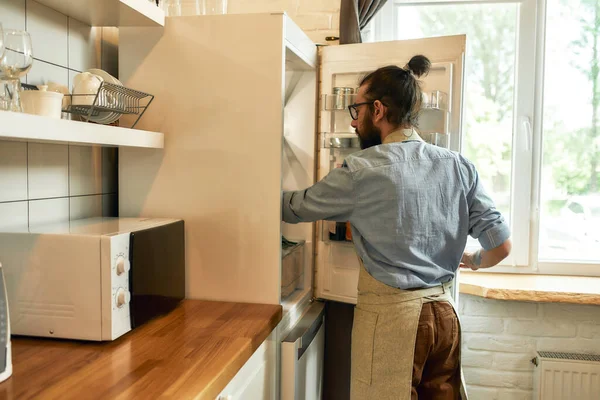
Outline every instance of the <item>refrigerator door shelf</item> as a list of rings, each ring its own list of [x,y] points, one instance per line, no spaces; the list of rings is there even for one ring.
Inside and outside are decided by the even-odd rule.
[[[428,92],[423,92],[422,101],[422,110],[435,110],[440,111],[449,112],[448,104],[448,94],[442,91],[436,90]]]
[[[322,138],[321,143],[321,148],[339,148],[343,149],[345,148],[357,150],[360,150],[360,145],[358,137],[355,133],[346,132],[334,133],[324,132],[320,134]]]
[[[356,100],[356,94],[336,94],[328,95],[330,94],[325,94],[321,96],[321,105],[323,111],[348,111],[348,106],[354,104]]]

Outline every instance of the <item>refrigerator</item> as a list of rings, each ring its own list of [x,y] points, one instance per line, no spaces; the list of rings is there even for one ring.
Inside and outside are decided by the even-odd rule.
[[[135,128],[164,132],[165,149],[119,149],[119,216],[176,217],[186,221],[186,298],[283,305],[284,317],[277,329],[280,342],[278,374],[287,369],[280,366],[286,347],[298,353],[298,346],[291,346],[300,326],[316,327],[311,315],[324,321],[324,333],[311,335],[317,346],[308,353],[313,361],[320,359],[327,344],[348,339],[332,336],[334,332],[348,332],[335,317],[352,313],[327,311],[343,305],[350,308],[357,300],[358,261],[351,243],[342,232],[343,227],[326,221],[294,225],[281,222],[281,191],[303,189],[325,176],[333,168],[339,167],[345,157],[358,150],[347,106],[353,103],[360,76],[388,63],[404,66],[413,55],[424,54],[432,61],[432,70],[422,80],[426,103],[418,123],[423,139],[454,150],[460,149],[465,43],[465,35],[338,46],[318,46],[284,13],[177,17],[168,18],[164,28],[121,28],[119,34],[119,78],[125,85],[155,95],[155,99]],[[311,398],[321,398],[328,382],[306,382],[327,376],[327,364],[314,370],[320,363],[295,361],[314,369],[300,374]],[[329,302],[319,313],[314,310],[325,301]],[[289,377],[279,377],[278,382],[289,382]],[[298,396],[282,395],[284,399]]]

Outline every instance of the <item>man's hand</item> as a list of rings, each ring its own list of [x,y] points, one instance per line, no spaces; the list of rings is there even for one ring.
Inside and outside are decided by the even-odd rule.
[[[478,270],[481,266],[482,258],[482,248],[473,253],[469,253],[465,252],[462,257],[460,265],[461,268],[468,268],[474,271]]]
[[[472,253],[464,252],[461,260],[460,267],[465,268],[469,268],[475,271],[482,268],[489,268],[496,265],[507,257],[510,253],[512,245],[510,239],[508,239],[499,246],[489,250],[480,249]]]

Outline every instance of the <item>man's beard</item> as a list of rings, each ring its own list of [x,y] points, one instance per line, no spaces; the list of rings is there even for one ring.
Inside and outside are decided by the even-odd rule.
[[[382,144],[381,135],[381,130],[374,125],[371,118],[371,115],[368,115],[364,120],[362,129],[359,131],[357,128],[356,130],[359,140],[361,149],[366,149],[378,145]]]

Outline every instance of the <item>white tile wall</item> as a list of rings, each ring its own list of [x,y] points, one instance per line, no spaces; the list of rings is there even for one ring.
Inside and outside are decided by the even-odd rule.
[[[70,87],[69,83],[71,80],[69,76],[70,71],[66,68],[35,59],[29,72],[27,75],[27,83],[34,85],[39,85],[46,84],[50,82],[56,83]]]
[[[92,195],[90,196],[78,196],[69,198],[70,202],[70,218],[71,220],[101,216],[102,214],[102,195]]]
[[[0,21],[5,29],[12,29],[25,30],[25,8],[26,0],[2,0],[0,3]]]
[[[69,56],[68,64],[70,69],[82,71],[92,68],[99,67],[100,49],[101,44],[97,39],[99,33],[101,36],[101,31],[71,18],[69,18],[68,28],[69,32],[68,41]]]
[[[69,221],[69,198],[66,197],[62,198],[29,201],[29,228],[36,228],[45,225],[59,223]]]
[[[28,202],[24,201],[18,202],[10,202],[0,203],[0,230],[7,230],[20,232],[25,231],[28,227]]]
[[[9,142],[5,142],[0,145],[0,202],[15,201],[24,200],[28,198],[27,193],[27,146],[25,143]]]
[[[48,223],[63,222],[76,218],[98,216],[118,216],[117,149],[47,144],[0,141],[0,230],[26,229]],[[34,63],[26,79],[27,83],[36,85],[54,82],[71,87],[72,78],[79,72],[106,64],[113,67],[112,73],[116,75],[118,34],[114,29],[106,29],[108,41],[102,40],[104,29],[93,28],[31,0],[0,0],[0,21],[5,28],[25,29],[32,35]]]
[[[26,7],[26,29],[31,35],[34,54],[34,58],[42,60],[61,66],[68,66],[68,17],[60,13],[38,3],[32,0],[27,0]]]
[[[476,400],[533,400],[533,389],[534,365],[529,361],[536,356],[536,351],[576,352],[583,353],[600,354],[600,306],[591,306],[567,304],[515,302],[511,301],[490,300],[468,295],[461,295],[459,303],[463,333],[463,351],[462,360],[469,398]]]
[[[102,194],[102,148],[95,146],[70,146],[69,151],[69,196],[91,195]]]
[[[73,219],[100,216],[118,216],[117,174],[117,149],[96,147],[0,141],[0,185],[3,189],[0,193],[0,230],[31,227],[53,222],[63,222]]]
[[[67,145],[32,143],[28,143],[28,199],[39,199],[65,197],[69,196],[69,149]]]
[[[34,63],[30,72],[27,77],[27,83],[36,85],[53,81],[69,86],[73,75],[69,76],[67,71],[80,72],[90,68],[101,67],[101,62],[103,51],[102,30],[98,28],[93,28],[51,9],[32,0],[0,0],[0,21],[5,28],[25,29],[31,34],[34,57]],[[115,46],[113,38],[110,42],[105,45],[111,49]],[[106,55],[116,59],[116,52],[112,51]],[[105,62],[115,64],[116,60],[107,60]]]

